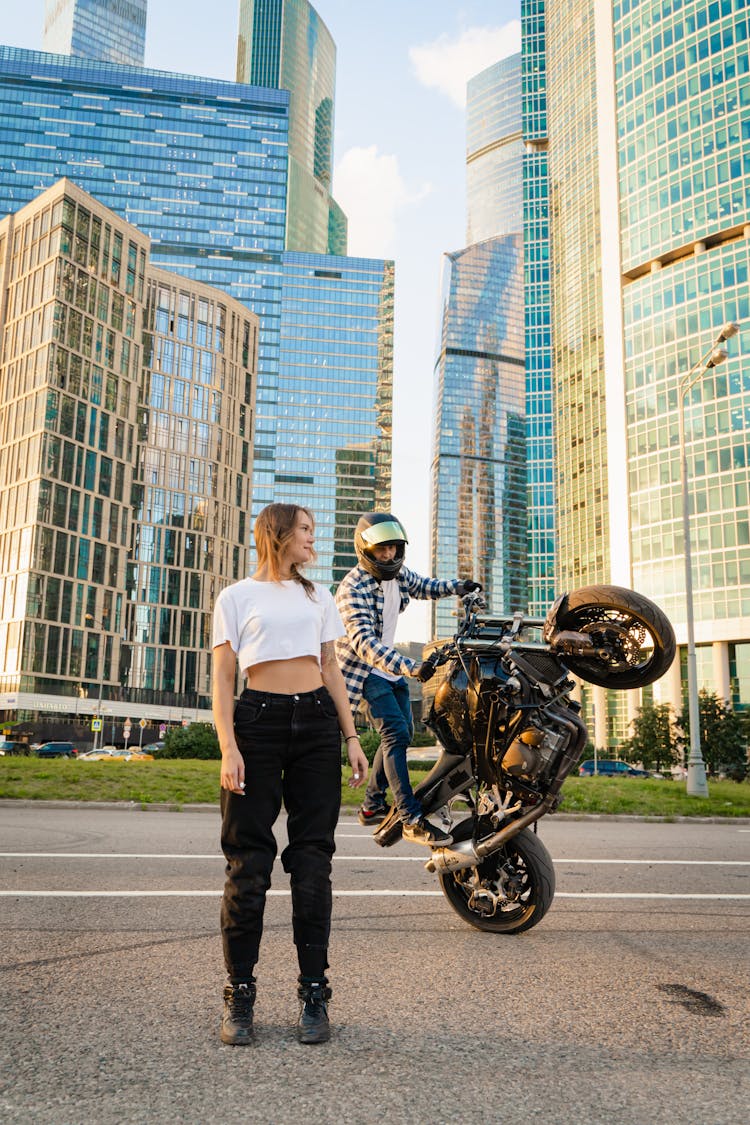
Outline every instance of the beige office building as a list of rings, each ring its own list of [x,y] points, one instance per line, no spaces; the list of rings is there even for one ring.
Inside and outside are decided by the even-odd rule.
[[[149,265],[149,239],[67,180],[62,180],[0,224],[0,723],[18,723],[38,738],[65,734],[81,743],[91,741],[91,718],[103,718],[105,740],[121,740],[128,719],[137,742],[140,720],[146,720],[144,741],[155,739],[159,725],[209,718],[210,615],[217,590],[246,573],[258,324],[256,316],[220,291]]]

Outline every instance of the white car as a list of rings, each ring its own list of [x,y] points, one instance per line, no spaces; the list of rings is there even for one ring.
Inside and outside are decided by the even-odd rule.
[[[78,754],[78,760],[90,760],[88,761],[100,760],[114,756],[118,753],[118,749],[113,745],[104,745],[95,750],[91,750],[83,754]]]

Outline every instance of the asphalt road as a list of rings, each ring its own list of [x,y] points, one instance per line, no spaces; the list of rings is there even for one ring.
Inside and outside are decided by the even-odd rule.
[[[338,831],[331,961],[333,1041],[305,1048],[295,1042],[295,968],[286,877],[279,867],[270,899],[258,977],[257,1044],[247,1049],[222,1046],[217,1035],[223,980],[217,925],[223,870],[216,813],[4,806],[0,807],[0,1028],[3,1040],[0,1121],[63,1125],[126,1123],[381,1123],[618,1123],[683,1125],[745,1125],[750,1112],[750,824],[678,824],[546,818],[539,831],[555,859],[558,895],[539,926],[520,937],[492,936],[469,928],[453,913],[423,865],[427,850],[403,844],[383,852],[353,818],[342,818]]]

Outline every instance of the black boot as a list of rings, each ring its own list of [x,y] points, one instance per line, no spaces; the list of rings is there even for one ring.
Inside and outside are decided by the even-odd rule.
[[[305,1044],[314,1044],[326,1042],[330,1039],[330,1027],[327,1010],[327,1003],[332,996],[326,977],[316,980],[300,978],[298,994],[301,1004],[301,1009],[297,1027],[298,1042]]]
[[[227,984],[223,991],[224,1005],[220,1036],[222,1042],[233,1045],[247,1045],[253,1041],[253,1009],[256,996],[256,982],[252,980],[236,984]]]

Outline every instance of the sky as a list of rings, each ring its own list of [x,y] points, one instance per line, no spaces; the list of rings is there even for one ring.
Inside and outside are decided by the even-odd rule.
[[[394,434],[392,507],[409,535],[408,566],[429,575],[430,469],[432,455],[434,378],[443,254],[465,246],[465,86],[469,77],[520,49],[519,0],[316,0],[315,6],[337,45],[334,195],[349,217],[349,254],[396,260],[394,367]],[[231,80],[235,77],[238,0],[149,0],[145,66]],[[4,0],[0,39],[5,45],[41,49],[45,0]],[[429,606],[413,602],[400,619],[397,640],[427,640]]]

